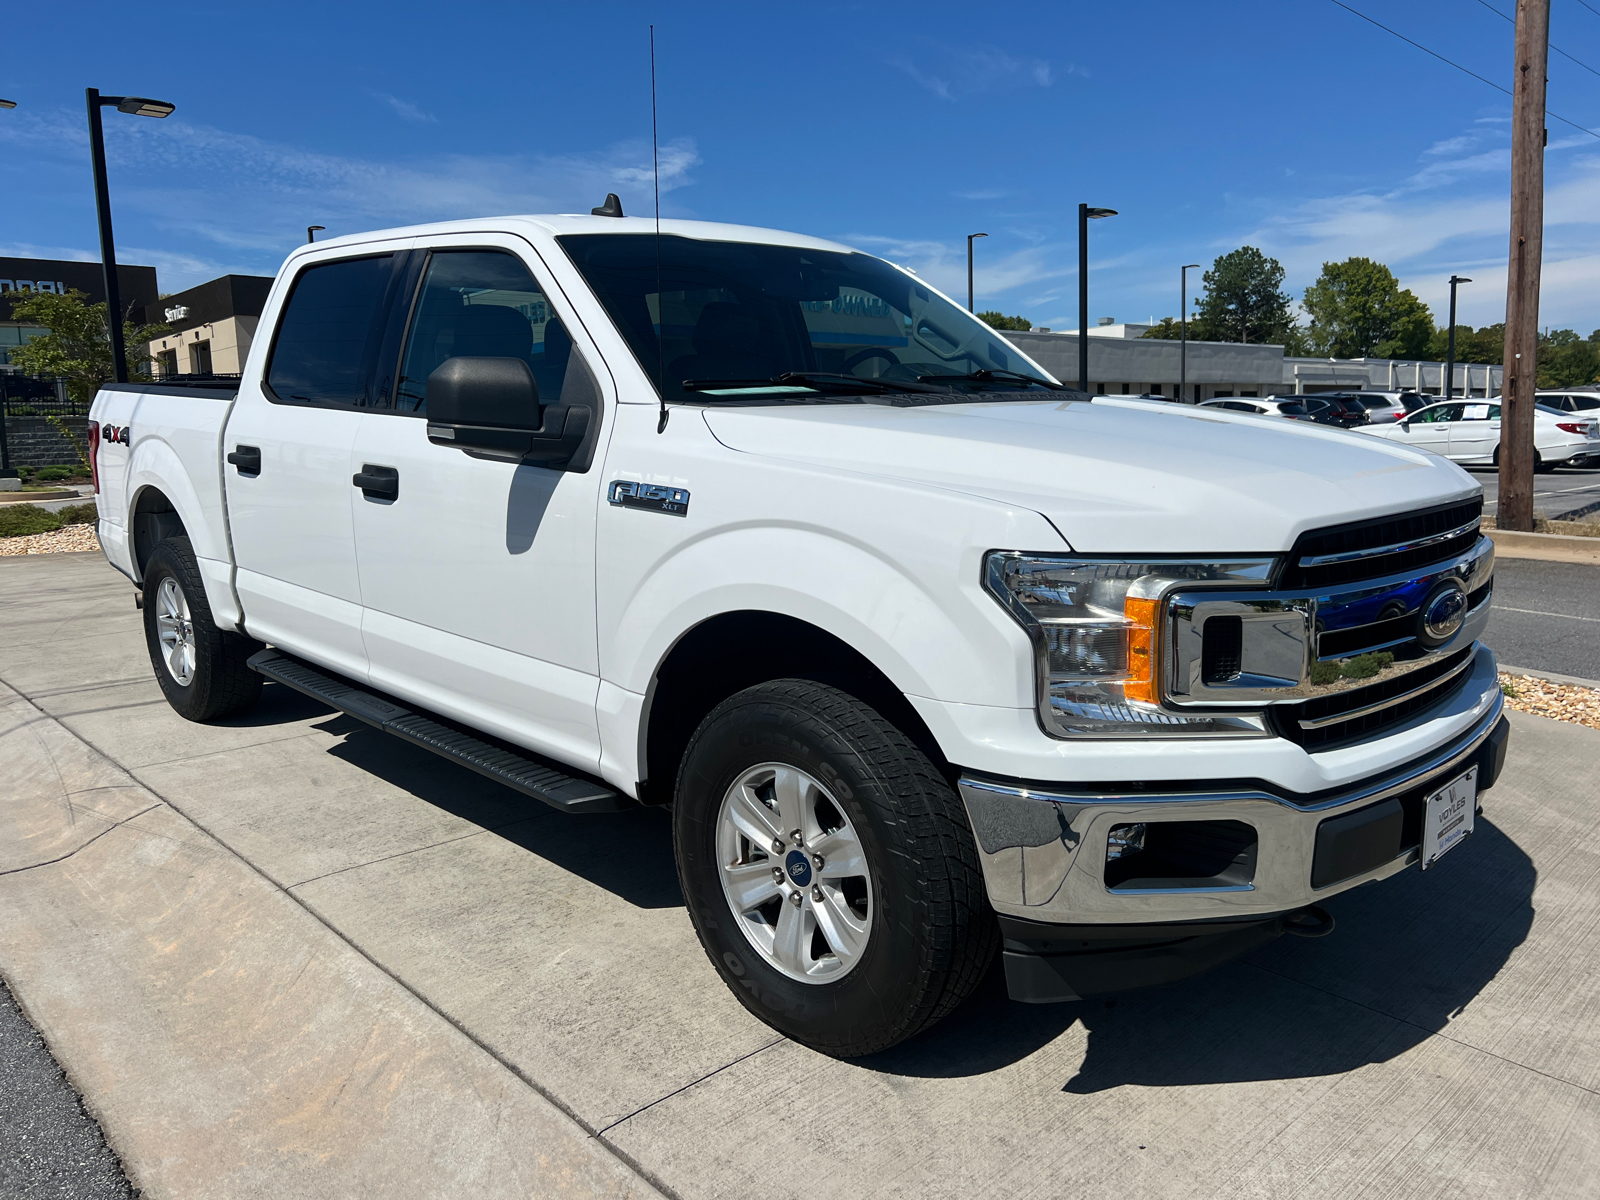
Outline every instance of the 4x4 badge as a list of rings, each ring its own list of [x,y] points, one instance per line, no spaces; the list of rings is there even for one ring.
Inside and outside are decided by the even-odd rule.
[[[679,516],[686,516],[691,494],[685,489],[625,480],[616,480],[608,485],[608,502],[614,505],[636,508]]]

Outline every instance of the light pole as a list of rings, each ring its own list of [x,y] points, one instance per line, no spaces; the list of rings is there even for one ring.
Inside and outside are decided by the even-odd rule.
[[[9,449],[6,437],[4,405],[4,395],[0,392],[0,481],[9,481],[18,479],[18,473],[10,464]],[[13,109],[18,106],[15,101],[0,99],[0,109]],[[9,487],[4,483],[0,483],[0,490],[16,490],[20,485]]]
[[[86,88],[86,95],[91,151],[107,307],[107,318],[115,380],[120,383],[128,382],[120,291],[118,285],[113,234],[107,182],[101,115],[101,107],[114,106],[119,111],[133,115],[164,118],[176,110],[173,104],[141,97],[102,96],[96,88]]]
[[[976,233],[967,235],[968,297],[968,305],[969,313],[974,312],[974,255],[973,244],[975,239],[987,237],[987,233]]]
[[[1180,345],[1180,378],[1178,398],[1180,403],[1187,403],[1186,365],[1187,337],[1186,273],[1188,269],[1198,269],[1201,264],[1184,264],[1181,269],[1180,294],[1181,316]]]
[[[309,225],[307,228],[307,240],[308,244],[314,244],[314,233],[318,231],[325,231],[325,227],[318,225]]]
[[[1455,337],[1457,294],[1457,284],[1473,282],[1470,278],[1460,277],[1453,275],[1449,279],[1450,291],[1449,314],[1448,322],[1445,399],[1450,400],[1453,395],[1453,373],[1455,358]],[[1470,398],[1470,386],[1467,392]]]
[[[1087,239],[1088,221],[1117,215],[1116,210],[1093,207],[1081,202],[1078,209],[1079,221],[1079,300],[1080,316],[1079,339],[1079,390],[1085,392],[1089,391],[1088,370],[1088,326],[1087,322],[1088,300],[1088,258]]]

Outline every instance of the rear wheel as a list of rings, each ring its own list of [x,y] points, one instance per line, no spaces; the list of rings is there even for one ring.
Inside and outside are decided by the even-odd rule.
[[[259,697],[264,679],[245,664],[261,644],[238,634],[216,628],[188,537],[180,536],[163,540],[154,550],[144,572],[144,622],[148,648],[156,679],[171,707],[190,721],[205,721],[235,714],[253,706]]]
[[[942,1018],[971,992],[992,959],[998,939],[997,921],[989,908],[967,819],[958,797],[921,751],[874,710],[834,687],[793,679],[762,684],[727,699],[703,721],[685,753],[676,791],[673,825],[680,879],[700,941],[725,981],[752,1013],[789,1037],[836,1057],[852,1057],[885,1049]]]

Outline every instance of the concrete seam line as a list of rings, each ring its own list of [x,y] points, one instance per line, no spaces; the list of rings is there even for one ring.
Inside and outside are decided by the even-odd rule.
[[[164,805],[229,853],[274,890],[285,896],[378,971],[559,1111],[654,1188],[672,1200],[683,1200],[677,1192],[612,1141],[601,1136],[597,1130],[566,1103],[473,1033],[409,983],[398,976],[360,945],[219,836],[174,804],[154,787],[120,764],[92,741],[61,724],[0,675],[0,683],[10,688],[45,719],[53,722],[66,734],[83,743],[154,796]]]
[[[164,802],[159,801],[121,820],[114,822],[74,849],[56,858],[20,867],[0,871],[0,877],[18,874],[63,862],[77,854],[110,833],[138,817],[162,806]]]
[[[1600,1096],[1600,1091],[1577,1082],[1555,1075],[1456,1038],[1440,1030],[1432,1030],[1425,1026],[1362,1002],[1253,962],[1247,962],[1246,965],[1289,982],[1314,990],[1337,1000],[1354,1005],[1381,1017],[1418,1030],[1430,1037],[1437,1037],[1450,1042],[1464,1049],[1478,1053],[1591,1095]]]
[[[474,831],[442,839],[437,842],[415,847],[361,863],[354,864],[283,886],[289,890],[356,870],[397,859],[489,833],[497,833],[503,830],[532,821],[544,819],[541,815],[505,822],[491,826],[480,826]]]
[[[683,1093],[728,1069],[776,1046],[787,1039],[780,1037],[728,1062],[676,1089],[655,1099],[605,1126],[594,1135],[597,1139],[610,1130],[654,1107],[674,1097]]]

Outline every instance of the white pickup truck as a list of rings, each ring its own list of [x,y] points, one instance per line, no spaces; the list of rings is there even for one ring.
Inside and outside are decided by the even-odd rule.
[[[107,385],[93,405],[100,538],[109,561],[139,588],[153,670],[175,710],[198,722],[241,711],[275,680],[573,814],[669,804],[686,909],[714,968],[749,1009],[784,1034],[838,1057],[876,1052],[928,1026],[961,1002],[1001,953],[1010,995],[1024,1002],[1067,1000],[1179,979],[1287,934],[1326,934],[1325,898],[1433,862],[1464,839],[1504,760],[1507,732],[1492,653],[1477,640],[1489,612],[1494,549],[1479,530],[1481,490],[1461,469],[1430,453],[1336,429],[1073,392],[914,273],[836,243],[758,228],[621,217],[614,203],[592,216],[498,217],[347,236],[294,251],[274,284],[240,380]]]

